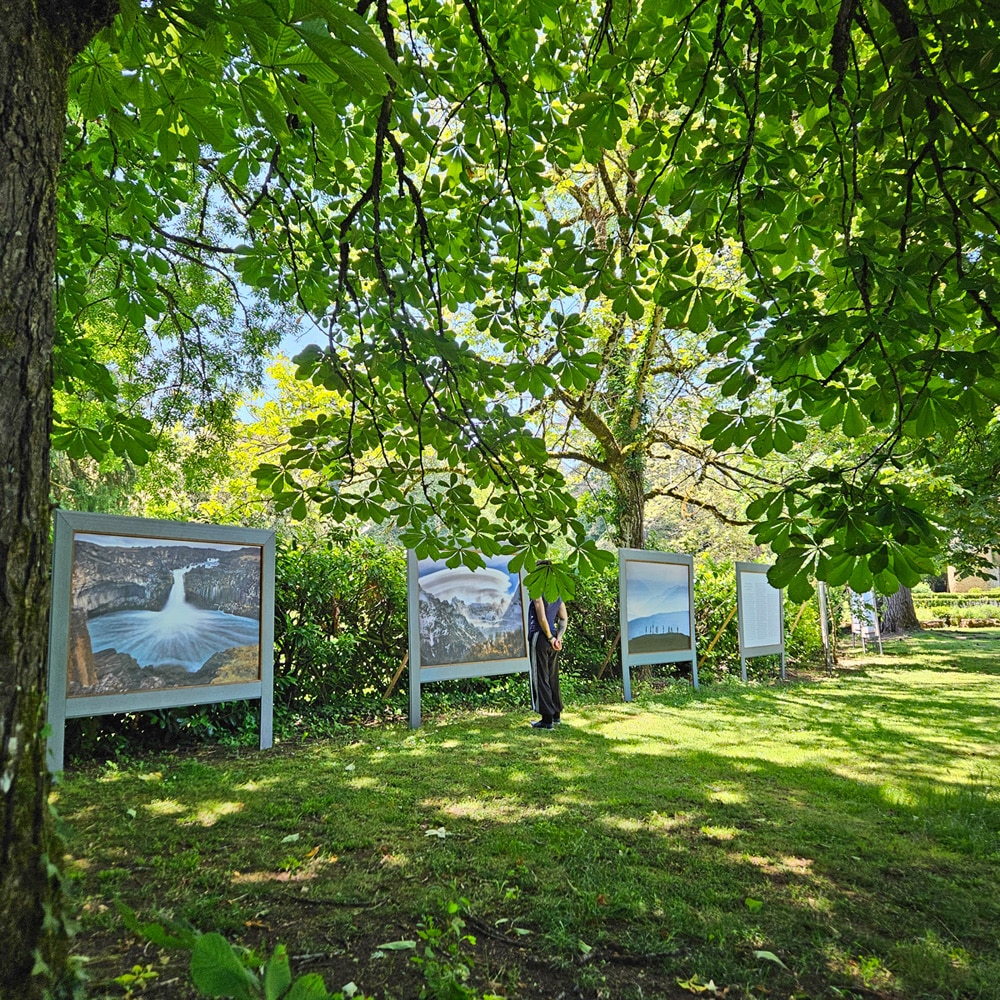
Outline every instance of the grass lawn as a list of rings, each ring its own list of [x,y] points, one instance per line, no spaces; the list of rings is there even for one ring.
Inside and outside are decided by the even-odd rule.
[[[1000,998],[1000,629],[926,632],[886,642],[883,657],[846,656],[834,676],[769,686],[716,685],[696,692],[683,682],[656,693],[639,688],[633,703],[569,703],[560,729],[532,731],[525,713],[469,714],[427,720],[418,732],[399,727],[362,730],[344,740],[281,745],[271,752],[215,750],[68,771],[54,797],[68,826],[69,878],[82,912],[78,951],[90,957],[91,996],[191,997],[184,953],[164,951],[125,930],[113,902],[120,899],[146,920],[170,917],[252,948],[258,957],[285,943],[296,972],[319,972],[333,991],[350,984],[376,1000],[497,996],[513,1000],[583,997],[625,1000],[703,996],[798,998]],[[113,980],[131,970],[137,978],[125,986]]]

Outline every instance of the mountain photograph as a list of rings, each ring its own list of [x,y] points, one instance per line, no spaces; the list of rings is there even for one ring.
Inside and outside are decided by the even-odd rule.
[[[450,568],[439,562],[424,560],[418,564],[418,590],[420,662],[423,667],[512,659],[527,656],[523,605],[519,578],[507,571],[505,562],[495,561],[482,568],[473,570],[465,567]]]

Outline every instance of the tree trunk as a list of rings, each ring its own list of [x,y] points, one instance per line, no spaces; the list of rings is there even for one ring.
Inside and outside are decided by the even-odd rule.
[[[68,73],[74,57],[114,12],[103,0],[78,5],[57,0],[0,0],[0,789],[0,936],[4,953],[0,966],[0,1000],[41,997],[47,981],[64,978],[69,944],[63,925],[57,864],[59,856],[48,809],[48,783],[43,730],[50,558],[49,445],[52,400],[51,361],[54,325],[53,293],[56,251],[57,183],[66,118]]]
[[[885,598],[882,626],[882,632],[896,632],[920,628],[916,614],[911,591],[908,587],[900,586],[895,593]]]
[[[634,466],[627,463],[623,468],[613,471],[611,475],[614,500],[616,543],[624,548],[645,549],[644,510],[645,506],[644,469],[640,462]]]

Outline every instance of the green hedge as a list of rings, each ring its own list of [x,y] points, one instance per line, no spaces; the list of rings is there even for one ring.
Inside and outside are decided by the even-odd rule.
[[[992,606],[1000,605],[1000,590],[972,590],[965,593],[923,593],[914,591],[913,598],[915,608],[940,606],[975,607],[983,605]]]

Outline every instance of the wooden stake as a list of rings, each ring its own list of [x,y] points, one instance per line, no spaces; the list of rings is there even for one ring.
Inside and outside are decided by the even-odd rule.
[[[702,655],[702,661],[711,652],[723,632],[735,614],[738,607],[734,605],[714,637],[706,650]]]
[[[407,666],[409,655],[409,651],[408,649],[401,663],[391,681],[383,697],[384,702],[388,700],[392,693],[403,671]]]
[[[608,653],[604,661],[601,666],[596,679],[600,681],[609,663],[620,640],[621,635],[620,630],[616,634],[616,636],[612,643]]]
[[[803,614],[808,601],[801,604],[797,614],[789,632],[789,635],[793,635]]]

